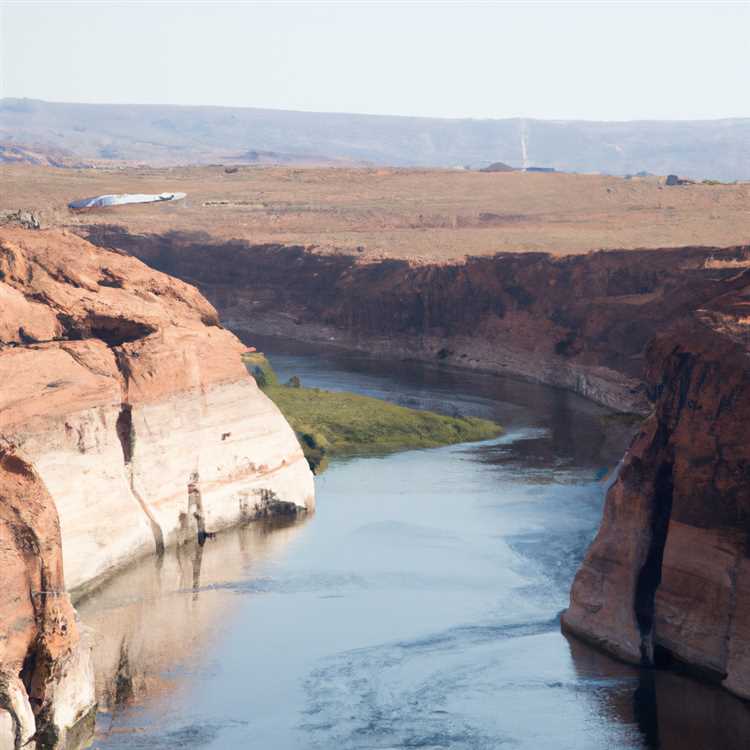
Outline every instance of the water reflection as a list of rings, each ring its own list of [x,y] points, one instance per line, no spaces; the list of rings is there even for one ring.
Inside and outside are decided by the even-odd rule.
[[[638,685],[633,694],[633,717],[643,737],[644,745],[650,750],[655,750],[661,747],[659,735],[658,706],[655,675],[653,671],[644,669],[640,671],[638,678]]]
[[[684,675],[664,670],[639,669],[619,662],[574,638],[569,636],[568,643],[572,660],[577,676],[583,684],[592,683],[608,678],[621,681],[625,689],[620,691],[604,690],[594,692],[601,711],[623,725],[637,728],[642,750],[746,750],[750,745],[750,705],[734,697],[719,687],[701,682]]]
[[[305,520],[274,519],[254,523],[222,533],[202,545],[191,543],[169,550],[160,558],[148,558],[130,567],[76,604],[81,619],[92,635],[98,701],[100,712],[98,727],[100,734],[106,735],[113,727],[120,712],[147,699],[165,698],[178,692],[201,672],[212,667],[204,658],[212,643],[219,641],[237,601],[225,584],[250,575],[260,563],[276,560],[300,532]]]

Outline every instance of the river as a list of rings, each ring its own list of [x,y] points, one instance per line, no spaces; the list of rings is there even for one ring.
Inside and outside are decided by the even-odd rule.
[[[507,428],[504,436],[490,442],[335,461],[316,481],[318,512],[303,521],[254,524],[218,535],[203,547],[186,547],[133,566],[77,605],[94,645],[100,707],[95,749],[260,748],[267,750],[426,748],[521,748],[531,750],[731,750],[750,747],[750,708],[717,688],[670,672],[640,672],[561,635],[559,621],[575,570],[599,523],[604,492],[627,441],[626,428],[602,409],[568,392],[497,377],[263,343],[282,380],[297,374],[304,385],[366,393],[411,406],[495,418]]]

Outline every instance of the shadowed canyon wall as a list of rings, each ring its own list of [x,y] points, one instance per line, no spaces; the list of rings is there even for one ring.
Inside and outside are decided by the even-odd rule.
[[[648,665],[678,663],[722,684],[737,695],[750,699],[750,442],[748,438],[750,406],[750,271],[738,275],[741,290],[721,296],[653,341],[648,348],[646,374],[656,406],[629,448],[618,478],[607,495],[602,525],[573,583],[570,606],[562,620],[568,630],[631,662]]]
[[[560,258],[546,253],[504,253],[491,257],[470,257],[459,263],[419,265],[396,259],[360,264],[354,255],[322,255],[300,246],[252,245],[242,241],[218,243],[205,236],[172,233],[162,236],[132,235],[118,226],[92,225],[82,230],[94,244],[121,248],[158,269],[197,284],[218,309],[225,324],[233,330],[333,343],[350,348],[508,374],[570,389],[615,409],[646,413],[649,407],[643,382],[643,350],[656,333],[737,283],[735,263],[750,263],[750,246],[723,249],[701,247],[657,250],[601,252]]]

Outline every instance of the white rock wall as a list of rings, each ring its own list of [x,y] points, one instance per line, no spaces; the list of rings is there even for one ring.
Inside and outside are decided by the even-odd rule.
[[[47,424],[45,431],[15,436],[25,456],[32,461],[58,507],[61,529],[65,579],[69,591],[75,592],[157,548],[156,535],[168,545],[178,541],[187,519],[189,534],[195,530],[195,519],[188,515],[188,485],[192,481],[199,487],[206,531],[212,532],[254,517],[269,491],[279,500],[302,510],[314,509],[313,478],[293,431],[275,405],[249,379],[179,394],[163,401],[132,406],[132,458],[127,465],[116,423],[121,411],[120,403],[82,410]]]

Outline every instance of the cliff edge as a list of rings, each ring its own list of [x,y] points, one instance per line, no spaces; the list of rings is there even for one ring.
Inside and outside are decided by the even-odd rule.
[[[750,247],[744,245],[728,248],[690,247],[598,252],[562,257],[546,253],[505,253],[442,264],[415,264],[399,258],[368,262],[344,253],[326,255],[304,246],[253,245],[241,240],[224,242],[188,233],[136,235],[119,226],[90,225],[85,234],[94,244],[121,248],[161,271],[195,283],[219,311],[227,327],[246,336],[267,335],[337,345],[347,349],[503,374],[569,389],[613,409],[645,414],[651,409],[643,387],[644,349],[656,334],[737,285],[737,269],[750,266]]]
[[[714,680],[741,697],[750,698],[750,447],[747,437],[750,420],[750,270],[733,278],[734,291],[723,294],[653,341],[647,349],[647,376],[656,408],[635,437],[606,499],[602,524],[572,585],[570,608],[563,615],[563,628],[628,661],[649,666],[675,663]]]
[[[0,636],[0,747],[19,747],[33,739],[42,747],[60,747],[93,710],[93,680],[88,651],[79,634],[68,592],[81,593],[139,556],[161,552],[166,545],[192,540],[202,543],[210,533],[239,522],[276,513],[293,514],[314,508],[313,478],[293,432],[273,403],[261,393],[241,362],[242,344],[219,324],[215,310],[193,287],[150,269],[133,258],[98,248],[65,231],[0,230],[0,563],[4,572],[0,608],[5,626]]]

